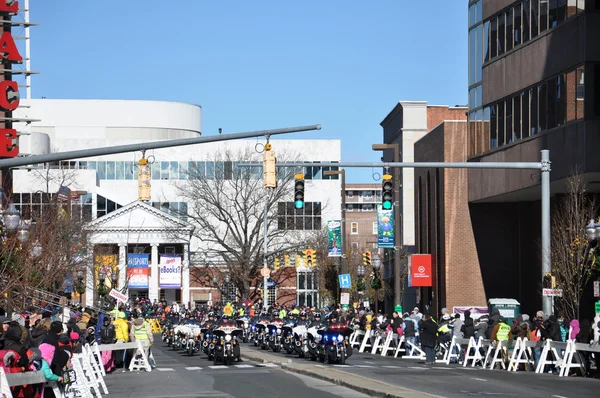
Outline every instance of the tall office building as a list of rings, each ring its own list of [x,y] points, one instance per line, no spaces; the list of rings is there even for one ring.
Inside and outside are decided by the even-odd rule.
[[[553,196],[565,192],[565,181],[577,167],[583,172],[591,190],[600,189],[600,158],[595,155],[600,143],[600,45],[597,39],[600,35],[600,0],[477,0],[469,2],[469,104],[468,155],[471,162],[539,161],[541,149],[549,149],[552,165],[551,179]],[[528,313],[541,309],[540,282],[541,269],[540,246],[541,219],[540,196],[540,173],[529,170],[471,170],[469,174],[469,199],[471,216],[486,296],[515,298],[523,304],[523,310]]]

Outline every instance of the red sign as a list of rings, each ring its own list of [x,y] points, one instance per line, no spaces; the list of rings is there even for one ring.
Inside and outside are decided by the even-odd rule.
[[[410,279],[411,281],[410,286],[417,287],[432,287],[432,274],[433,256],[430,254],[412,254],[410,258],[411,262],[410,273]]]
[[[0,110],[5,112],[4,117],[12,117],[12,111],[16,110],[19,105],[20,97],[17,82],[9,80],[4,80],[0,82]],[[18,50],[11,32],[9,31],[3,31],[0,36],[0,61],[4,69],[12,69],[11,65],[22,61],[23,59]],[[8,128],[4,128],[0,130],[0,158],[11,157],[16,157],[19,153],[17,141],[17,133],[14,129]],[[12,16],[18,13],[19,9],[19,5],[18,1],[10,0],[0,0],[0,19],[10,21]],[[9,122],[8,127],[12,127]]]
[[[261,275],[264,277],[268,277],[270,274],[270,269],[265,267],[261,269]]]

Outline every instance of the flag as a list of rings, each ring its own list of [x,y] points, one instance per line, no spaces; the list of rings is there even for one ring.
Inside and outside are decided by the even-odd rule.
[[[70,190],[69,188],[64,186],[60,186],[59,191],[58,189],[57,197],[59,201],[68,201],[70,196]]]

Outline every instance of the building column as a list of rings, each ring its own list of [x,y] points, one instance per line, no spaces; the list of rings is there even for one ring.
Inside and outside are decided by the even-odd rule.
[[[127,281],[127,244],[119,244],[119,253],[118,274],[118,278],[117,289],[124,294],[128,295],[128,290],[126,285]]]
[[[150,272],[151,274],[149,284],[149,292],[148,297],[151,302],[159,299],[159,270],[158,266],[159,260],[158,249],[158,245],[159,244],[155,243],[151,245],[151,257]]]
[[[94,270],[95,266],[87,267],[85,279],[86,286],[85,299],[85,307],[95,307],[95,301],[94,303],[96,282],[94,276]],[[95,256],[94,259],[95,261]]]
[[[189,244],[184,244],[183,256],[182,267],[182,294],[181,299],[183,304],[190,308],[190,279],[189,256]]]

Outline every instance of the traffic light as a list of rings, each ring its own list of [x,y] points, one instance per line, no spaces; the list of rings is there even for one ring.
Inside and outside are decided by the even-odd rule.
[[[290,257],[289,253],[284,253],[284,267],[291,267],[290,258]]]
[[[363,255],[363,265],[366,266],[370,266],[371,264],[371,252],[364,252]]]
[[[304,251],[303,250],[303,255],[305,262],[305,264],[307,268],[312,268],[316,267],[316,252],[312,249],[308,249]]]
[[[304,208],[304,195],[305,187],[304,174],[295,174],[294,197],[294,203],[296,209],[300,209]]]
[[[275,256],[274,259],[274,270],[279,270],[280,268],[280,260],[278,256]]]
[[[382,210],[391,210],[393,207],[393,186],[392,175],[386,173],[382,177]]]
[[[543,288],[547,289],[551,289],[553,288],[552,284],[552,280],[553,278],[551,275],[551,273],[547,272],[543,278]]]
[[[276,165],[276,156],[274,151],[271,151],[271,144],[267,143],[265,146],[263,161],[264,187],[271,188],[277,188]]]
[[[305,265],[305,262],[303,256],[299,255],[296,255],[295,258],[295,267],[297,268],[301,267]]]
[[[313,268],[317,266],[316,251],[312,250],[310,254],[309,254],[311,261],[312,265],[311,263],[310,267]]]

